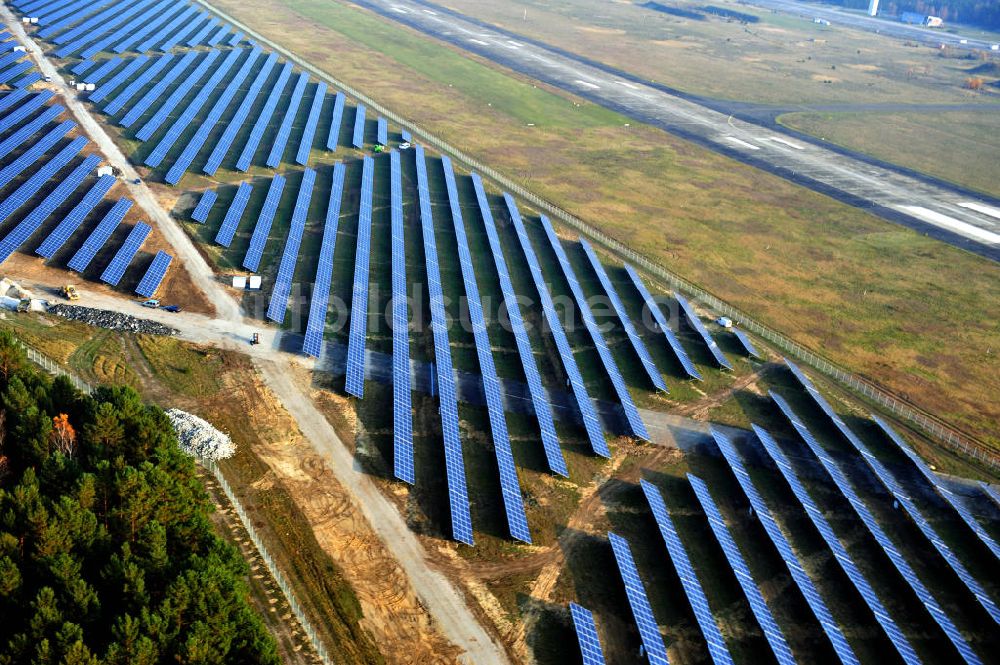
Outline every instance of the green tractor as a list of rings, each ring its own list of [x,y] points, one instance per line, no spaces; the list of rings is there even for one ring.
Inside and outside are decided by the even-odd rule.
[[[382,145],[377,143],[374,147],[373,152],[377,154],[382,153],[384,152],[386,148]]]

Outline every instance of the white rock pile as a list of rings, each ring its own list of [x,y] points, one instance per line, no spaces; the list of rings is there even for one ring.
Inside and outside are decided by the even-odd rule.
[[[205,420],[194,415],[178,409],[173,408],[165,411],[175,430],[181,449],[187,454],[197,458],[214,460],[228,458],[235,454],[236,448],[230,437],[217,429]]]

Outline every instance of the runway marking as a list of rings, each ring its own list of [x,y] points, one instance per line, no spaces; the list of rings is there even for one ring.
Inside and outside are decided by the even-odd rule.
[[[780,137],[768,137],[771,141],[781,143],[787,146],[800,151],[805,149],[804,147],[796,143],[792,142]]]
[[[409,10],[403,7],[397,5],[393,5],[391,8],[394,12],[405,14],[409,13]]]
[[[437,16],[437,13],[431,10],[427,9],[423,9],[424,14],[425,13],[433,16]]]
[[[520,48],[520,45],[515,42],[508,41],[500,44],[505,47],[510,49],[517,50]]]
[[[594,89],[600,89],[600,86],[578,79],[573,82],[579,85],[587,88]]]
[[[744,148],[751,150],[758,150],[761,149],[757,146],[741,140],[735,137],[731,136],[726,136],[725,138],[730,141]]]
[[[516,48],[518,48],[522,46],[522,44],[518,42],[511,40],[507,40],[507,43]]]
[[[909,215],[938,226],[950,229],[964,236],[992,244],[1000,244],[1000,235],[987,230],[920,206],[898,205],[893,207]]]
[[[469,41],[476,44],[486,46],[490,45],[486,42],[478,39],[472,38],[470,38]]]
[[[962,202],[957,204],[960,207],[966,208],[992,217],[1000,219],[1000,209],[976,202]]]
[[[634,90],[639,89],[634,85],[628,82],[619,80],[614,81],[618,84]]]

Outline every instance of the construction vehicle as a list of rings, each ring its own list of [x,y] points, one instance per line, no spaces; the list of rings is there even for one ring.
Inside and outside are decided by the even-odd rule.
[[[255,332],[252,335],[250,342],[251,345],[258,345],[260,342],[259,333]]]
[[[62,293],[67,300],[74,301],[79,300],[80,297],[75,286],[76,285],[69,284],[62,286]]]

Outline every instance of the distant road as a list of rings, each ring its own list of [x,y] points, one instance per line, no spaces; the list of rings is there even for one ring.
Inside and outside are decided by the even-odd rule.
[[[1000,204],[937,181],[860,158],[847,151],[834,149],[790,135],[777,128],[735,118],[696,99],[647,82],[631,74],[502,29],[423,0],[353,0],[356,4],[502,65],[709,148],[951,244],[1000,262]]]

